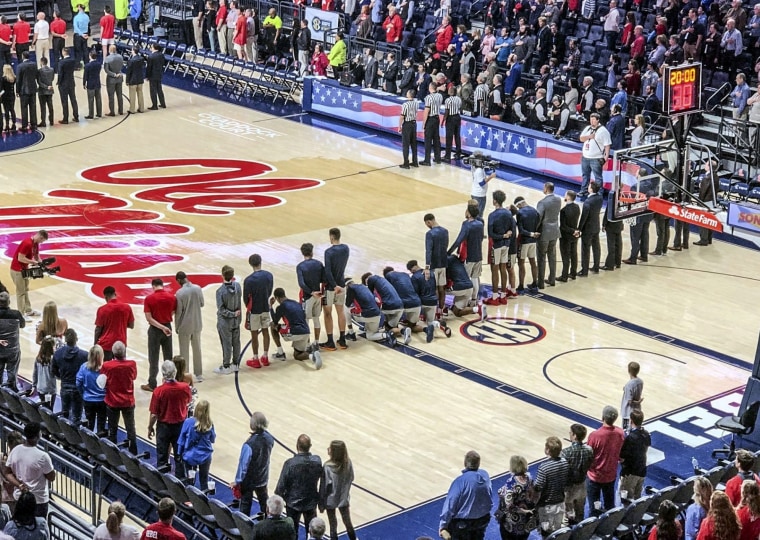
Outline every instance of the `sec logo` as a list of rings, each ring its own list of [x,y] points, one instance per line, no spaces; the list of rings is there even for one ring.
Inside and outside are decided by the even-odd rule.
[[[460,328],[461,334],[470,340],[489,345],[510,346],[526,345],[540,341],[546,336],[546,330],[540,325],[524,319],[504,318],[495,317],[483,322],[475,320],[463,324]]]

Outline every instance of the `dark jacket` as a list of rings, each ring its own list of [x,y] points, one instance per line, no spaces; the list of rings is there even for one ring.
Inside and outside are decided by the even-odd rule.
[[[145,80],[145,62],[142,56],[138,55],[133,55],[127,63],[126,76],[126,84],[129,86],[143,84]]]
[[[0,340],[6,340],[8,345],[0,348],[0,358],[13,359],[17,357],[19,350],[19,329],[25,327],[25,320],[20,311],[6,307],[0,307]]]
[[[565,205],[560,212],[560,233],[562,238],[566,240],[572,240],[576,237],[572,236],[577,229],[578,231],[578,225],[581,212],[580,206],[577,203],[573,202]]]
[[[307,26],[306,28],[301,28],[297,40],[297,47],[298,51],[311,51],[311,34],[310,30]]]
[[[378,64],[376,59],[374,56],[369,58],[365,66],[364,73],[364,86],[367,88],[372,88],[376,89],[378,86]]]
[[[603,228],[609,233],[613,234],[622,233],[624,229],[624,222],[621,220],[618,221],[610,219],[610,215],[613,210],[613,206],[609,205],[607,210],[605,211],[602,223]]]
[[[396,82],[398,78],[399,68],[398,62],[394,60],[393,62],[387,65],[385,69],[383,74],[384,84],[384,91],[395,94],[397,90],[397,84]]]
[[[65,88],[74,88],[75,86],[74,73],[78,66],[77,61],[71,57],[67,57],[60,60],[58,64],[58,71],[57,86]]]
[[[51,89],[54,84],[55,72],[51,67],[47,66],[38,70],[38,83],[39,87],[38,90],[40,95],[53,95],[54,91]]]
[[[307,453],[297,453],[294,457],[285,461],[275,492],[285,500],[287,507],[300,511],[314,510],[319,502],[319,482],[322,477],[322,465],[320,457]]]
[[[252,540],[296,540],[297,537],[293,521],[290,517],[268,517],[255,525],[253,531]]]
[[[599,216],[602,209],[603,203],[602,197],[598,192],[589,196],[587,200],[584,202],[581,216],[578,227],[582,235],[593,234],[598,234],[600,231],[600,225]]]
[[[401,80],[399,84],[399,89],[402,96],[405,96],[407,91],[415,88],[415,77],[416,73],[412,67],[404,69]]]
[[[150,81],[161,81],[163,76],[164,66],[165,61],[163,53],[157,51],[152,53],[148,57],[145,78]]]
[[[75,387],[77,374],[81,365],[87,361],[88,357],[88,352],[79,348],[80,347],[66,345],[55,352],[52,362],[52,375],[60,379],[62,387]]]
[[[21,63],[18,67],[16,82],[16,93],[20,95],[35,95],[37,91],[38,68],[34,62],[28,60]]]
[[[100,89],[101,87],[100,75],[102,64],[97,61],[90,61],[84,66],[83,81],[83,85],[85,89],[92,90]]]

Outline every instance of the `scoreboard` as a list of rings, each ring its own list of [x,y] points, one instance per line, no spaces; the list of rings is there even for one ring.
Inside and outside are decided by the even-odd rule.
[[[667,115],[682,115],[692,113],[701,110],[702,68],[701,62],[677,66],[666,66],[663,74],[664,80],[662,112]]]

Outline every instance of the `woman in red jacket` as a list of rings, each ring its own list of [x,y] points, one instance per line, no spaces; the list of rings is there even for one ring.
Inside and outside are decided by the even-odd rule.
[[[681,540],[683,533],[681,523],[677,519],[679,511],[678,506],[670,500],[665,500],[660,504],[658,512],[658,519],[656,524],[650,532],[647,540]]]
[[[703,521],[696,540],[739,540],[741,532],[741,525],[732,505],[727,495],[723,492],[719,491],[715,491],[711,497],[710,508],[707,516]]]
[[[453,37],[453,28],[451,24],[451,19],[449,16],[445,16],[440,27],[436,31],[436,52],[442,53],[446,51]]]
[[[760,487],[754,480],[746,480],[742,483],[741,492],[742,497],[740,505],[737,511],[737,515],[741,524],[741,540],[757,540],[760,536]]]
[[[317,44],[312,58],[311,66],[312,70],[312,74],[318,76],[326,76],[326,69],[329,64],[329,60],[324,52],[322,44]]]

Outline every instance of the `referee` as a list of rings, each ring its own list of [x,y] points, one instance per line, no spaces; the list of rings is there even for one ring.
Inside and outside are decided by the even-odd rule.
[[[441,164],[440,125],[440,109],[442,105],[443,99],[440,93],[438,93],[436,83],[430,83],[429,88],[429,92],[424,101],[424,111],[423,116],[424,134],[425,156],[424,160],[420,164],[426,166],[431,166],[431,146],[433,151],[433,158],[436,164]]]
[[[486,82],[486,75],[482,72],[477,78],[478,85],[475,89],[473,97],[475,106],[475,114],[486,118],[487,115],[487,102],[490,89]]]
[[[461,157],[461,118],[462,102],[461,98],[456,95],[456,88],[452,85],[448,90],[448,97],[444,104],[444,120],[446,136],[446,147],[444,160],[451,161],[452,142],[456,142],[456,152],[455,159],[459,160]]]
[[[416,119],[419,106],[419,100],[415,99],[415,91],[411,89],[406,93],[407,101],[402,105],[399,122],[399,131],[402,136],[402,141],[403,163],[399,166],[404,169],[410,169],[408,157],[410,148],[412,155],[412,166],[418,167],[417,146]]]

